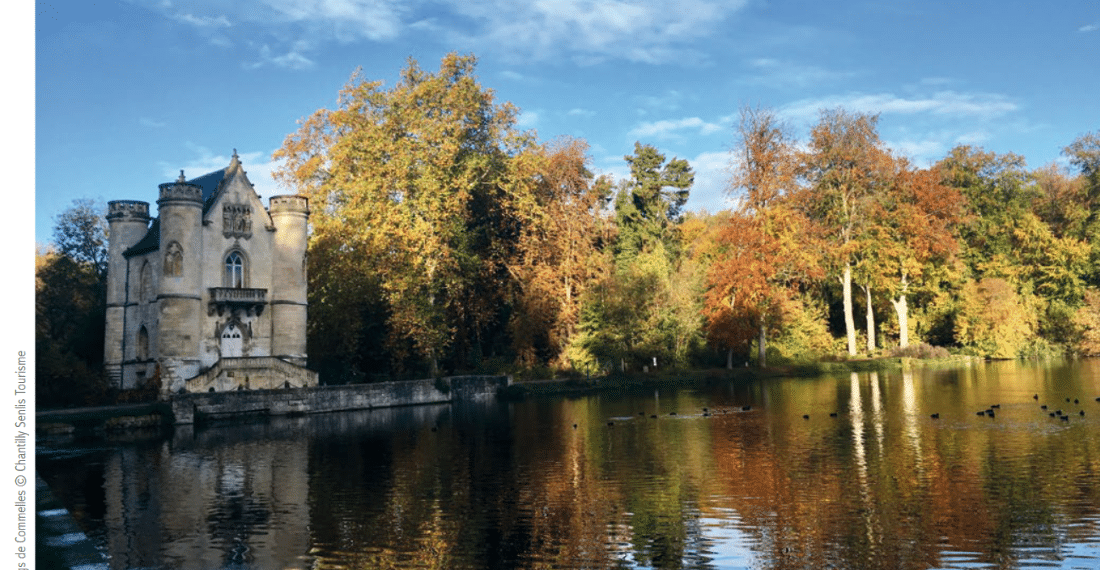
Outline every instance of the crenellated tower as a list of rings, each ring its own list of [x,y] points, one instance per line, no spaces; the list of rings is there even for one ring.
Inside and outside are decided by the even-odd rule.
[[[306,270],[307,224],[309,212],[307,198],[299,195],[283,195],[270,198],[269,214],[275,228],[273,249],[271,309],[273,318],[272,343],[272,355],[302,366],[306,365],[307,274]]]
[[[177,181],[160,185],[158,204],[160,228],[158,262],[158,318],[157,353],[161,366],[162,390],[171,392],[180,389],[184,380],[198,374],[201,366],[197,354],[201,336],[200,328],[203,311],[201,258],[203,250],[202,230],[203,190],[201,186],[187,182],[182,171]]]
[[[128,264],[124,252],[133,246],[146,235],[150,224],[149,206],[147,202],[128,200],[117,200],[108,203],[108,267],[106,301],[106,320],[104,362],[109,381],[114,388],[122,388],[122,366],[125,352],[126,306],[131,301],[127,298]]]

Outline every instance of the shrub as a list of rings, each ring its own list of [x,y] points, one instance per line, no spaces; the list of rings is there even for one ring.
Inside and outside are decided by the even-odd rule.
[[[892,349],[889,353],[891,357],[897,357],[921,359],[938,359],[950,357],[948,350],[942,347],[933,346],[925,343],[916,343],[903,347],[899,347]]]

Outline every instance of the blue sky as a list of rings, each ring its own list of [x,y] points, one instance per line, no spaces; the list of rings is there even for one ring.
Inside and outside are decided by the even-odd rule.
[[[467,0],[79,0],[35,4],[35,240],[49,241],[54,217],[76,198],[156,200],[157,184],[174,179],[182,168],[191,177],[224,167],[236,148],[260,195],[285,193],[270,180],[272,151],[315,109],[335,106],[338,91],[358,66],[364,77],[394,83],[409,56],[433,71],[447,51],[477,54],[479,82],[521,109],[520,127],[536,130],[542,141],[564,134],[587,139],[595,171],[622,176],[635,141],[654,144],[670,157],[686,158],[698,172],[688,209],[723,209],[726,167],[739,108],[747,104],[774,108],[803,140],[822,108],[839,107],[880,114],[879,133],[888,146],[922,164],[931,164],[958,143],[1023,155],[1031,168],[1059,159],[1062,147],[1100,126],[1100,5],[1097,1],[1028,2],[830,1],[798,3],[756,0],[684,2],[549,0],[527,3]]]

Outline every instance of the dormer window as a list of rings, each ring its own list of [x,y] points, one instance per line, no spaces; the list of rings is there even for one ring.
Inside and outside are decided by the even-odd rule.
[[[225,264],[225,286],[232,288],[244,288],[244,262],[243,258],[239,252],[232,252],[226,257]]]

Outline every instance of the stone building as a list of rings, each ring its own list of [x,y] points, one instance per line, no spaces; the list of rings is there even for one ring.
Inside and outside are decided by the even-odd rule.
[[[175,393],[316,386],[317,374],[306,369],[306,257],[308,206],[307,198],[295,195],[273,196],[265,209],[234,152],[228,167],[187,181],[182,171],[177,181],[159,185],[158,218],[151,218],[147,202],[124,200],[108,202],[109,251],[105,362],[110,380],[117,388],[130,389],[158,382],[163,397]]]

